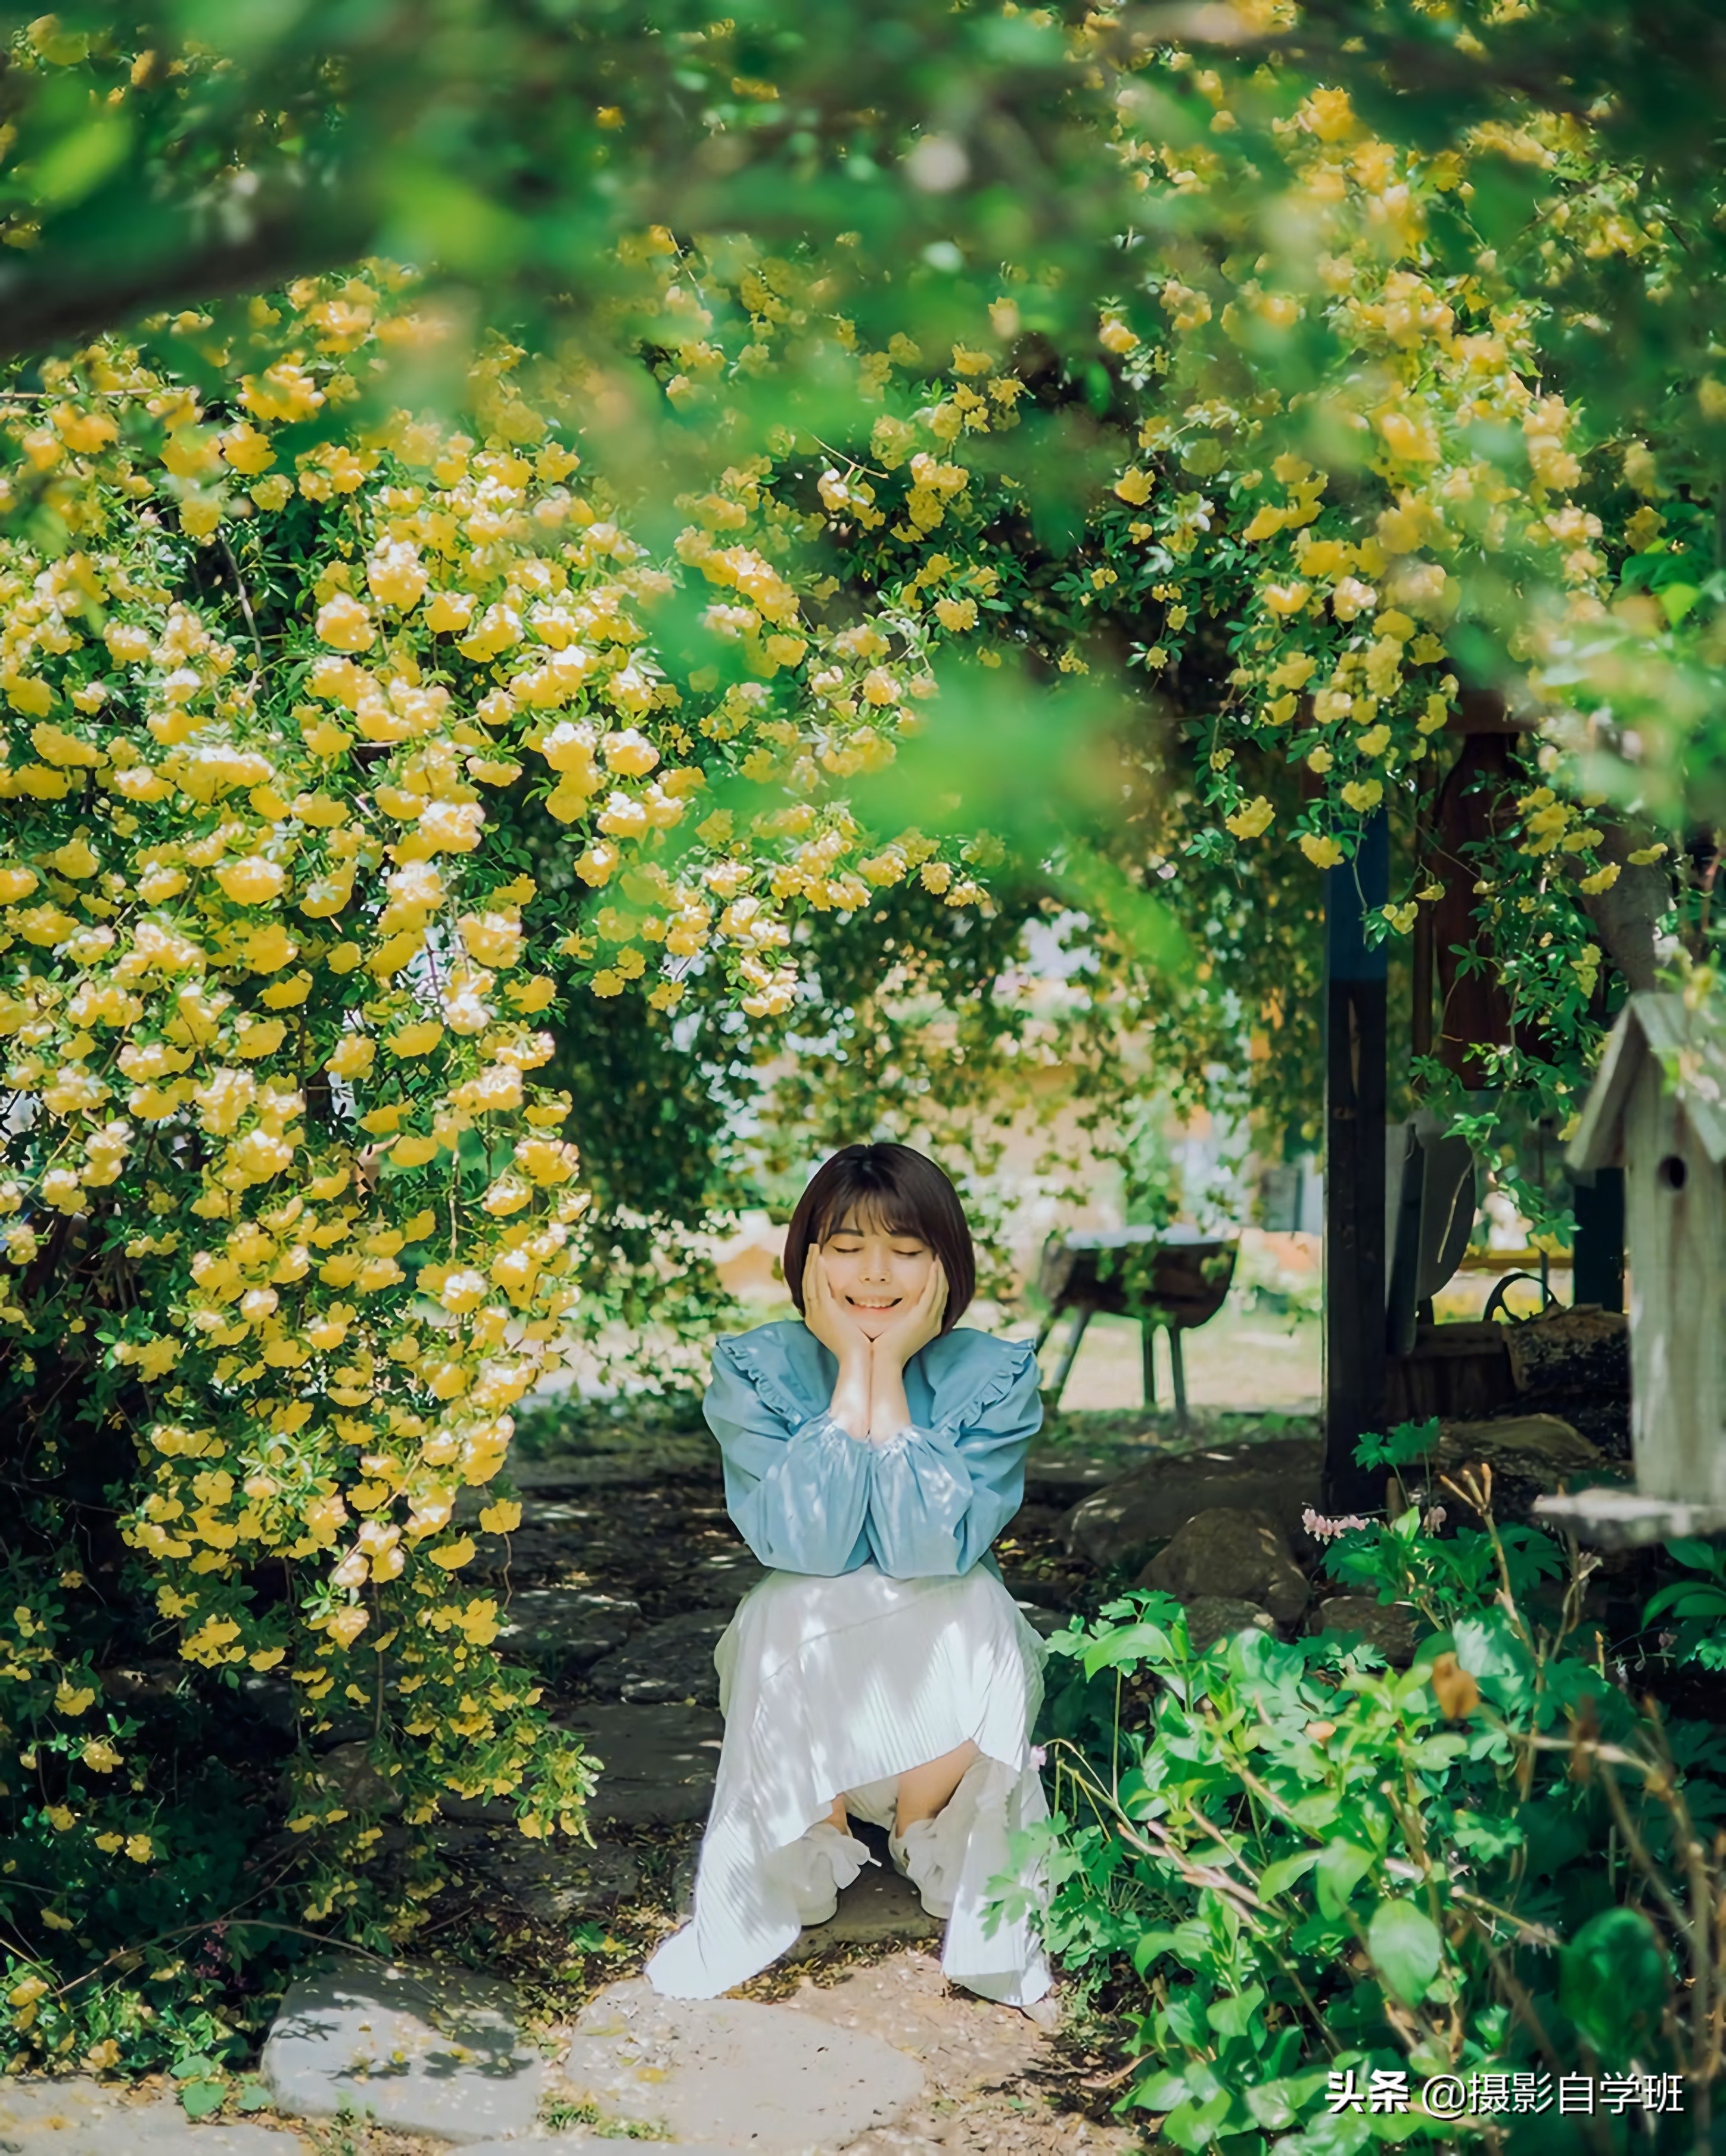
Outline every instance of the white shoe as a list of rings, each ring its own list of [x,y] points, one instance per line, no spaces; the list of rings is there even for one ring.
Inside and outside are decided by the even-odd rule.
[[[948,1877],[949,1865],[942,1861],[949,1853],[943,1847],[937,1818],[910,1822],[903,1836],[889,1831],[889,1851],[895,1870],[912,1883],[927,1914],[944,1922],[951,1917],[957,1881]]]
[[[799,1922],[806,1927],[827,1922],[837,1913],[839,1891],[851,1884],[866,1865],[877,1861],[864,1844],[825,1820],[811,1828],[784,1853],[793,1871],[791,1882]]]

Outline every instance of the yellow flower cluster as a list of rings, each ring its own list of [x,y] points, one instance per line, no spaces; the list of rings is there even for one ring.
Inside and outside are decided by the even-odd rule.
[[[1471,578],[1525,591],[1523,657],[1536,662],[1559,630],[1603,613],[1601,521],[1571,498],[1584,480],[1574,411],[1539,383],[1531,311],[1486,252],[1466,275],[1441,270],[1426,235],[1432,216],[1468,193],[1473,158],[1506,153],[1492,130],[1436,158],[1375,136],[1339,90],[1315,90],[1280,130],[1292,179],[1283,210],[1295,246],[1252,246],[1163,282],[1158,298],[1168,329],[1154,366],[1116,314],[1104,316],[1100,338],[1154,407],[1111,493],[1138,516],[1123,538],[1165,561],[1164,631],[1145,664],[1165,667],[1190,619],[1240,605],[1247,618],[1211,768],[1216,818],[1239,844],[1262,838],[1276,821],[1271,800],[1244,791],[1233,760],[1238,747],[1298,757],[1317,782],[1297,836],[1308,860],[1322,868],[1345,858],[1359,822],[1406,791],[1458,693],[1448,639],[1464,587]],[[1232,172],[1232,121],[1170,171],[1165,149],[1131,135],[1132,99],[1124,97],[1121,149],[1151,190],[1227,192]],[[1298,336],[1316,314],[1335,347],[1322,402],[1287,395],[1299,368]],[[1605,889],[1616,872],[1590,851],[1601,835],[1579,814],[1566,827],[1585,895]],[[1179,52],[1153,63],[1188,80],[1227,119],[1227,85]],[[1576,148],[1572,122],[1533,123],[1529,151],[1557,161]],[[1217,485],[1203,497],[1179,492],[1144,460],[1144,451]],[[1393,933],[1406,932],[1433,885],[1381,916]],[[1546,701],[1537,665],[1529,668],[1528,701]],[[1244,573],[1218,566],[1245,553]]]

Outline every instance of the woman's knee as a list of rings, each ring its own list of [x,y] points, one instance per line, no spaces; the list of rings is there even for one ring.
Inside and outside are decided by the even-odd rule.
[[[981,1754],[975,1741],[969,1740],[939,1758],[903,1773],[898,1780],[897,1823],[899,1832],[913,1820],[934,1817],[949,1803],[964,1774]]]

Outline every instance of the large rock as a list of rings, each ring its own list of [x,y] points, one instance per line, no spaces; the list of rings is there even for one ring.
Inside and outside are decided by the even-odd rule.
[[[1201,1596],[1227,1598],[1258,1605],[1283,1624],[1293,1624],[1303,1612],[1310,1596],[1307,1578],[1294,1562],[1274,1520],[1265,1511],[1219,1507],[1202,1512],[1184,1524],[1140,1575],[1137,1584],[1171,1594],[1184,1603]]]
[[[430,2133],[461,2145],[525,2134],[536,2120],[545,2082],[545,2060],[519,2036],[515,1994],[509,1986],[446,1967],[384,1969],[351,1964],[296,1979],[289,1987],[264,2047],[260,2070],[280,2109],[310,2119],[338,2116],[346,2108],[405,2133]]]
[[[687,1707],[596,1703],[566,1709],[558,1717],[603,1764],[600,1780],[586,1810],[592,1822],[664,1825],[703,1819],[710,1804],[725,1725],[716,1710]]]
[[[1269,1613],[1250,1600],[1231,1596],[1201,1594],[1186,1601],[1185,1610],[1190,1644],[1196,1651],[1201,1651],[1218,1640],[1254,1628],[1274,1635],[1277,1625]]]
[[[1380,1604],[1373,1595],[1345,1595],[1330,1598],[1315,1610],[1310,1626],[1311,1631],[1356,1635],[1379,1650],[1389,1666],[1406,1669],[1412,1661],[1417,1639],[1425,1626],[1418,1611],[1408,1604]]]
[[[138,2101],[129,2088],[81,2076],[54,2080],[7,2078],[0,2083],[0,2149],[10,2156],[310,2156],[311,2143],[291,2129],[268,2128],[249,2122],[188,2122],[178,2100],[166,2092]]]
[[[601,1699],[619,1699],[631,1705],[653,1705],[679,1702],[718,1705],[719,1683],[713,1658],[714,1647],[730,1621],[731,1608],[689,1611],[638,1631],[620,1649],[596,1663],[587,1674],[590,1687]]]
[[[1453,1476],[1463,1468],[1487,1465],[1492,1468],[1495,1490],[1510,1507],[1525,1505],[1536,1494],[1550,1494],[1578,1477],[1595,1481],[1623,1474],[1622,1466],[1611,1460],[1572,1424],[1554,1414],[1541,1414],[1442,1424],[1436,1465],[1439,1473]]]
[[[1317,1440],[1282,1438],[1154,1460],[1118,1478],[1076,1506],[1067,1519],[1064,1532],[1068,1548],[1099,1568],[1110,1568],[1144,1558],[1155,1545],[1169,1540],[1196,1514],[1213,1508],[1256,1509],[1269,1515],[1286,1536],[1298,1532],[1303,1510],[1319,1502],[1322,1448]]]
[[[640,1604],[627,1598],[555,1586],[517,1590],[504,1606],[499,1635],[499,1650],[554,1678],[579,1676],[622,1645],[641,1624]]]
[[[572,2096],[592,2099],[603,2121],[658,2128],[675,2143],[775,2156],[844,2147],[873,2128],[889,2124],[922,2091],[923,2071],[913,2060],[876,2037],[798,2016],[773,2006],[730,1999],[697,2001],[658,1998],[642,1979],[609,1986],[586,2006],[574,2028],[561,2073]]]

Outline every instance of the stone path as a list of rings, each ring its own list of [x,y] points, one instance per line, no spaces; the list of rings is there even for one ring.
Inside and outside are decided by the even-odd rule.
[[[716,2156],[905,2156],[905,2152],[1118,2152],[1140,2146],[1131,2132],[1090,2124],[1053,2100],[1051,2041],[1020,2014],[950,1989],[938,1968],[939,1928],[885,1861],[865,1869],[829,1924],[808,1930],[785,1961],[734,1997],[707,2003],[658,2000],[636,1974],[602,1984],[567,2027],[525,2028],[520,2001],[509,1986],[448,1966],[388,1970],[359,1962],[300,1978],[284,1999],[259,2068],[277,2109],[256,2120],[188,2123],[168,2085],[131,2092],[89,2078],[0,2085],[0,2156],[426,2156],[454,2147],[491,2156],[532,2147],[614,2156],[622,2137]],[[597,1847],[525,1843],[503,1805],[451,1803],[443,1832],[448,1857],[496,1934],[515,1924],[564,1958],[578,1925],[612,1928],[634,1968],[686,1902],[697,1830],[710,1798],[721,1732],[711,1650],[738,1597],[761,1573],[729,1523],[710,1455],[694,1446],[673,1458],[590,1456],[524,1463],[525,1521],[507,1547],[487,1537],[479,1559],[508,1596],[508,1645],[540,1670],[560,1723],[581,1732],[607,1767],[592,1814]],[[1044,1630],[1058,1627],[1088,1568],[1063,1548],[1056,1531],[1069,1507],[1108,1478],[1105,1463],[1055,1461],[1001,1553],[1007,1582]],[[354,1732],[335,1730],[327,1770],[351,1780],[369,1770]]]
[[[382,1969],[361,1965],[304,1977],[290,1986],[263,2052],[261,2074],[280,2112],[315,2120],[355,2112],[408,2131],[432,2133],[458,2145],[521,2137],[536,2124],[546,2086],[545,2061],[520,2035],[518,2003],[510,1987],[463,1971]]]
[[[314,2143],[297,2132],[274,2129],[248,2123],[192,2125],[172,2096],[162,2092],[133,2092],[84,2076],[64,2081],[0,2082],[0,2149],[8,2156],[311,2156]]]

